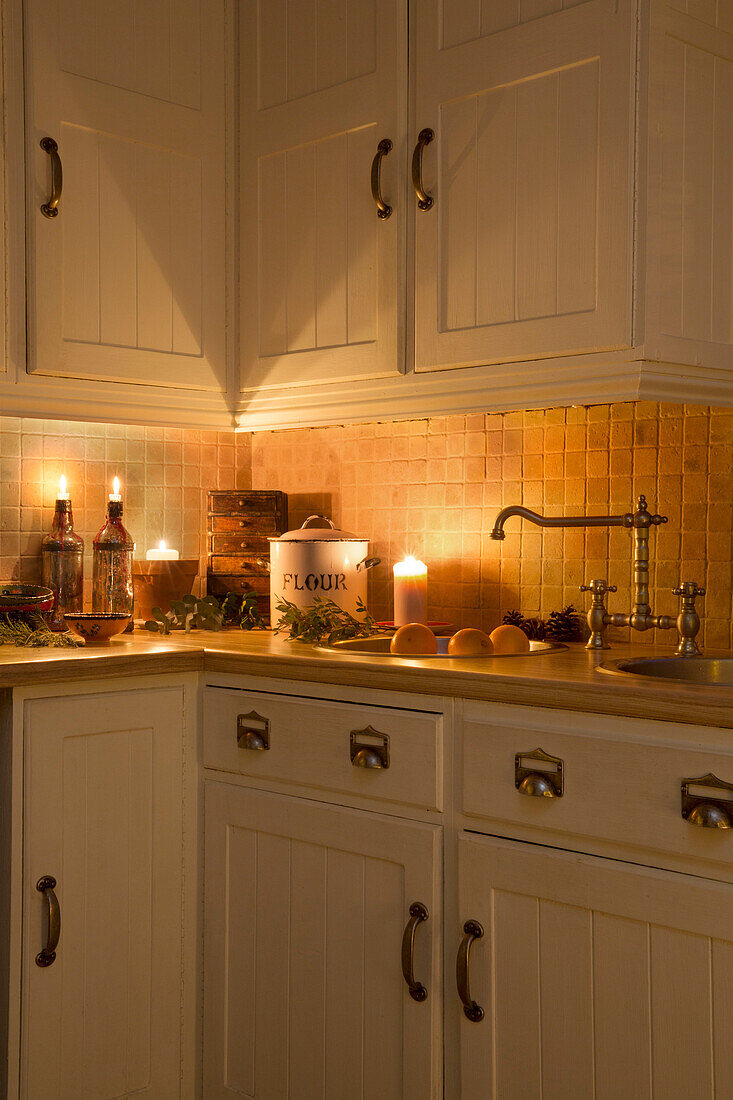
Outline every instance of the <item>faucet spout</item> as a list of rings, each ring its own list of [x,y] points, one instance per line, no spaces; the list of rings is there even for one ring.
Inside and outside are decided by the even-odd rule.
[[[634,526],[634,516],[630,513],[612,516],[558,516],[550,517],[541,515],[522,506],[514,505],[502,509],[496,518],[495,523],[490,535],[493,540],[503,540],[505,536],[504,527],[507,520],[514,516],[518,516],[531,522],[540,527],[558,528],[573,527],[607,527],[618,526],[630,528]]]

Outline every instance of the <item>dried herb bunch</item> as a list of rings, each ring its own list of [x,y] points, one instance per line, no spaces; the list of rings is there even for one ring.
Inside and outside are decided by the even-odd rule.
[[[274,633],[287,632],[290,639],[309,644],[316,644],[324,641],[328,644],[343,640],[359,637],[367,637],[379,632],[378,628],[361,600],[357,602],[357,612],[365,617],[357,619],[330,599],[316,596],[311,607],[301,608],[281,597],[275,607],[281,616]]]
[[[42,616],[36,612],[8,611],[0,615],[0,645],[7,644],[23,647],[77,648],[84,646],[84,640],[76,634],[69,632],[57,632],[51,631]]]
[[[530,640],[562,642],[575,642],[582,641],[585,636],[585,620],[582,614],[575,609],[573,605],[568,605],[564,610],[551,612],[549,617],[546,621],[536,617],[526,618],[517,610],[512,610],[503,616],[503,623],[517,626],[522,629]]]

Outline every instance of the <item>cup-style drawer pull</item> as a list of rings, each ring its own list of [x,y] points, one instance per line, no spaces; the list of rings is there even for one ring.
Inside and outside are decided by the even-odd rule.
[[[361,730],[351,731],[350,736],[350,757],[352,765],[356,767],[374,769],[388,769],[390,765],[389,742],[389,735],[382,733],[369,726]]]
[[[416,929],[420,923],[427,920],[429,916],[428,908],[420,902],[415,902],[409,908],[410,917],[404,930],[402,944],[402,970],[404,979],[408,987],[409,993],[412,999],[418,1002],[426,1001],[428,994],[426,987],[414,977],[414,945]]]
[[[484,933],[483,927],[478,921],[468,920],[463,925],[464,936],[459,947],[456,965],[456,977],[458,993],[463,1005],[464,1015],[472,1022],[480,1022],[484,1017],[484,1009],[471,997],[469,982],[469,965],[470,949],[473,942],[483,937]]]
[[[733,828],[733,785],[720,779],[711,772],[700,777],[683,779],[681,783],[681,815],[688,823],[706,828],[727,829]]]
[[[35,961],[38,966],[44,968],[48,967],[56,960],[56,950],[60,938],[61,924],[61,914],[59,902],[54,889],[57,884],[56,879],[52,876],[41,876],[36,885],[36,889],[43,894],[47,908],[47,933],[46,942],[41,951],[36,954]]]
[[[237,715],[237,743],[240,748],[263,751],[270,749],[270,720],[260,715],[254,710],[246,714]]]
[[[539,747],[531,752],[515,754],[515,786],[520,793],[535,797],[562,798],[564,790],[564,763],[562,759],[552,756]]]

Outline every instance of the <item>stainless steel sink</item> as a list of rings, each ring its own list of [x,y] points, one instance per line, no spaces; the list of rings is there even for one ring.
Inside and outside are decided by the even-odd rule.
[[[627,677],[631,675],[657,679],[680,681],[705,685],[713,685],[733,687],[733,658],[701,657],[660,657],[627,659],[598,666],[598,671],[608,674]]]
[[[376,635],[371,637],[351,639],[335,642],[331,645],[325,645],[317,647],[323,651],[369,656],[388,657],[395,660],[427,660],[432,659],[473,661],[483,664],[518,656],[536,656],[568,649],[561,643],[530,641],[530,653],[521,655],[505,654],[497,655],[455,658],[449,657],[447,653],[448,637],[438,637],[438,653],[433,655],[410,655],[390,653],[391,635]]]

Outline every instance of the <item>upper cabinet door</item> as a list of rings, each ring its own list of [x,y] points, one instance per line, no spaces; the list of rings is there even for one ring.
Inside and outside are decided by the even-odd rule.
[[[224,0],[112,0],[26,0],[28,113],[30,314],[30,370],[34,373],[222,391],[225,386],[224,236],[225,186],[224,160],[225,86]],[[63,189],[56,217],[48,218],[40,211],[50,194],[53,161],[39,144],[45,136],[55,140],[63,167]]]
[[[424,187],[436,200],[429,211],[416,210],[416,370],[534,359],[629,346],[631,339],[633,65],[635,32],[633,0],[414,0],[416,104],[413,143],[421,127],[433,128],[436,139],[423,150]]]
[[[241,388],[247,390],[277,385],[353,379],[398,373],[403,356],[405,184],[406,4],[397,0],[253,0],[241,8]],[[373,160],[383,138],[393,142],[381,165],[381,188],[385,200],[393,209],[389,218],[379,218],[370,185]]]

